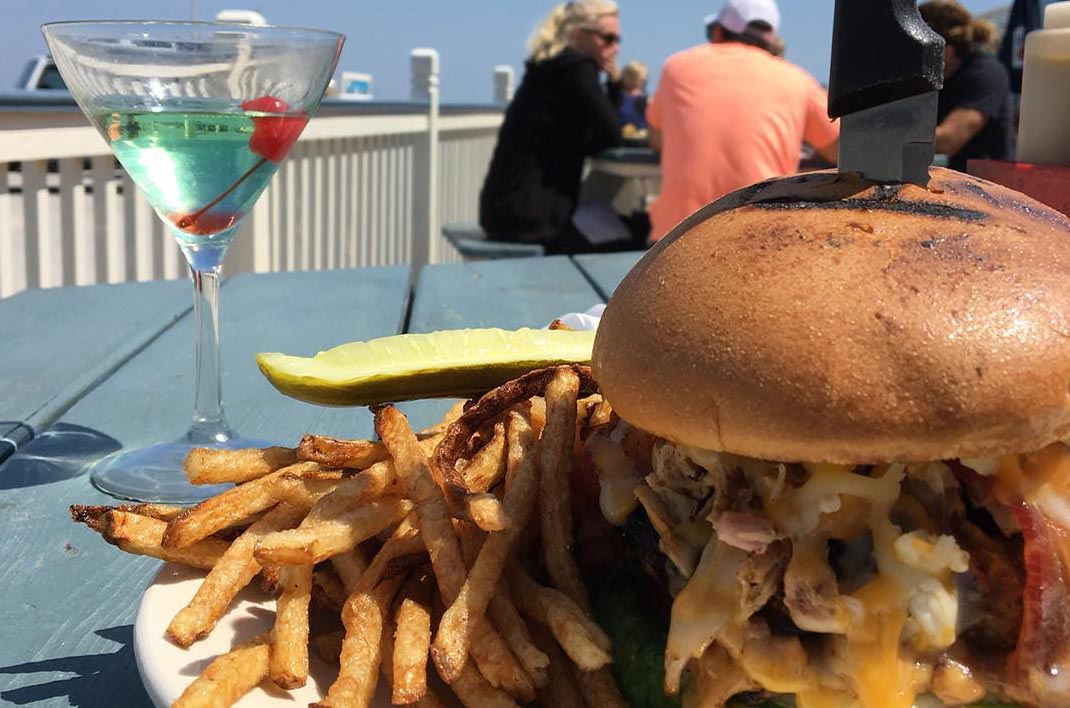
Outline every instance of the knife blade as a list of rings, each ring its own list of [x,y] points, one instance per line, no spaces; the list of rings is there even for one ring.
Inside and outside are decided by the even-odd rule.
[[[928,170],[934,158],[934,136],[937,123],[937,104],[938,92],[932,91],[843,115],[841,122],[838,168],[840,172],[856,172],[871,180],[881,182],[908,182],[924,186],[929,182]]]
[[[928,183],[928,170],[933,160],[938,94],[943,82],[943,39],[925,24],[913,0],[836,0],[829,93],[829,116],[842,118],[839,154],[839,172],[861,173],[867,179],[880,182],[909,182],[924,186]]]

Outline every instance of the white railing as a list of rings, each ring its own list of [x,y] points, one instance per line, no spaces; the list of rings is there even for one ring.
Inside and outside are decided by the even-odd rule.
[[[226,272],[292,270],[457,261],[460,257],[440,234],[440,223],[476,220],[479,192],[502,119],[502,105],[438,107],[436,55],[414,52],[414,83],[419,77],[422,102],[397,104],[326,101],[245,221],[226,259]],[[151,207],[114,160],[106,144],[71,101],[43,100],[36,105],[0,106],[0,298],[28,288],[186,277],[185,261]]]

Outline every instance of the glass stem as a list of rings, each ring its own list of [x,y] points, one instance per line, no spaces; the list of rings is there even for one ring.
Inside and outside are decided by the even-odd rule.
[[[213,442],[224,442],[231,438],[232,434],[226,422],[222,405],[218,310],[220,265],[209,269],[199,270],[191,268],[194,291],[194,318],[196,330],[196,388],[193,419],[187,437],[191,442],[209,444]]]

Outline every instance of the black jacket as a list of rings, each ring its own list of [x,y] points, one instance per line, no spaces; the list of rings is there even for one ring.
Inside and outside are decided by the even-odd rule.
[[[585,157],[620,144],[620,133],[615,111],[599,82],[599,72],[594,60],[567,48],[556,57],[537,63],[528,63],[523,80],[506,113],[480,197],[480,225],[493,240],[554,245],[568,236],[570,218],[577,205]]]

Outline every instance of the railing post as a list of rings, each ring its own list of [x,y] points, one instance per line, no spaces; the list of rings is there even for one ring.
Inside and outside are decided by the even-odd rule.
[[[428,114],[427,132],[418,136],[414,147],[413,194],[412,269],[415,274],[422,265],[438,260],[438,218],[439,86],[439,54],[435,49],[419,48],[411,51],[412,101],[428,103]]]
[[[244,218],[228,250],[224,265],[224,275],[229,277],[246,272],[268,272],[272,269],[271,262],[271,222],[270,218],[271,202],[270,189],[266,189]]]
[[[500,105],[505,105],[512,101],[515,88],[515,75],[514,68],[510,65],[499,65],[494,67],[493,72],[493,94],[492,99],[493,103]]]

